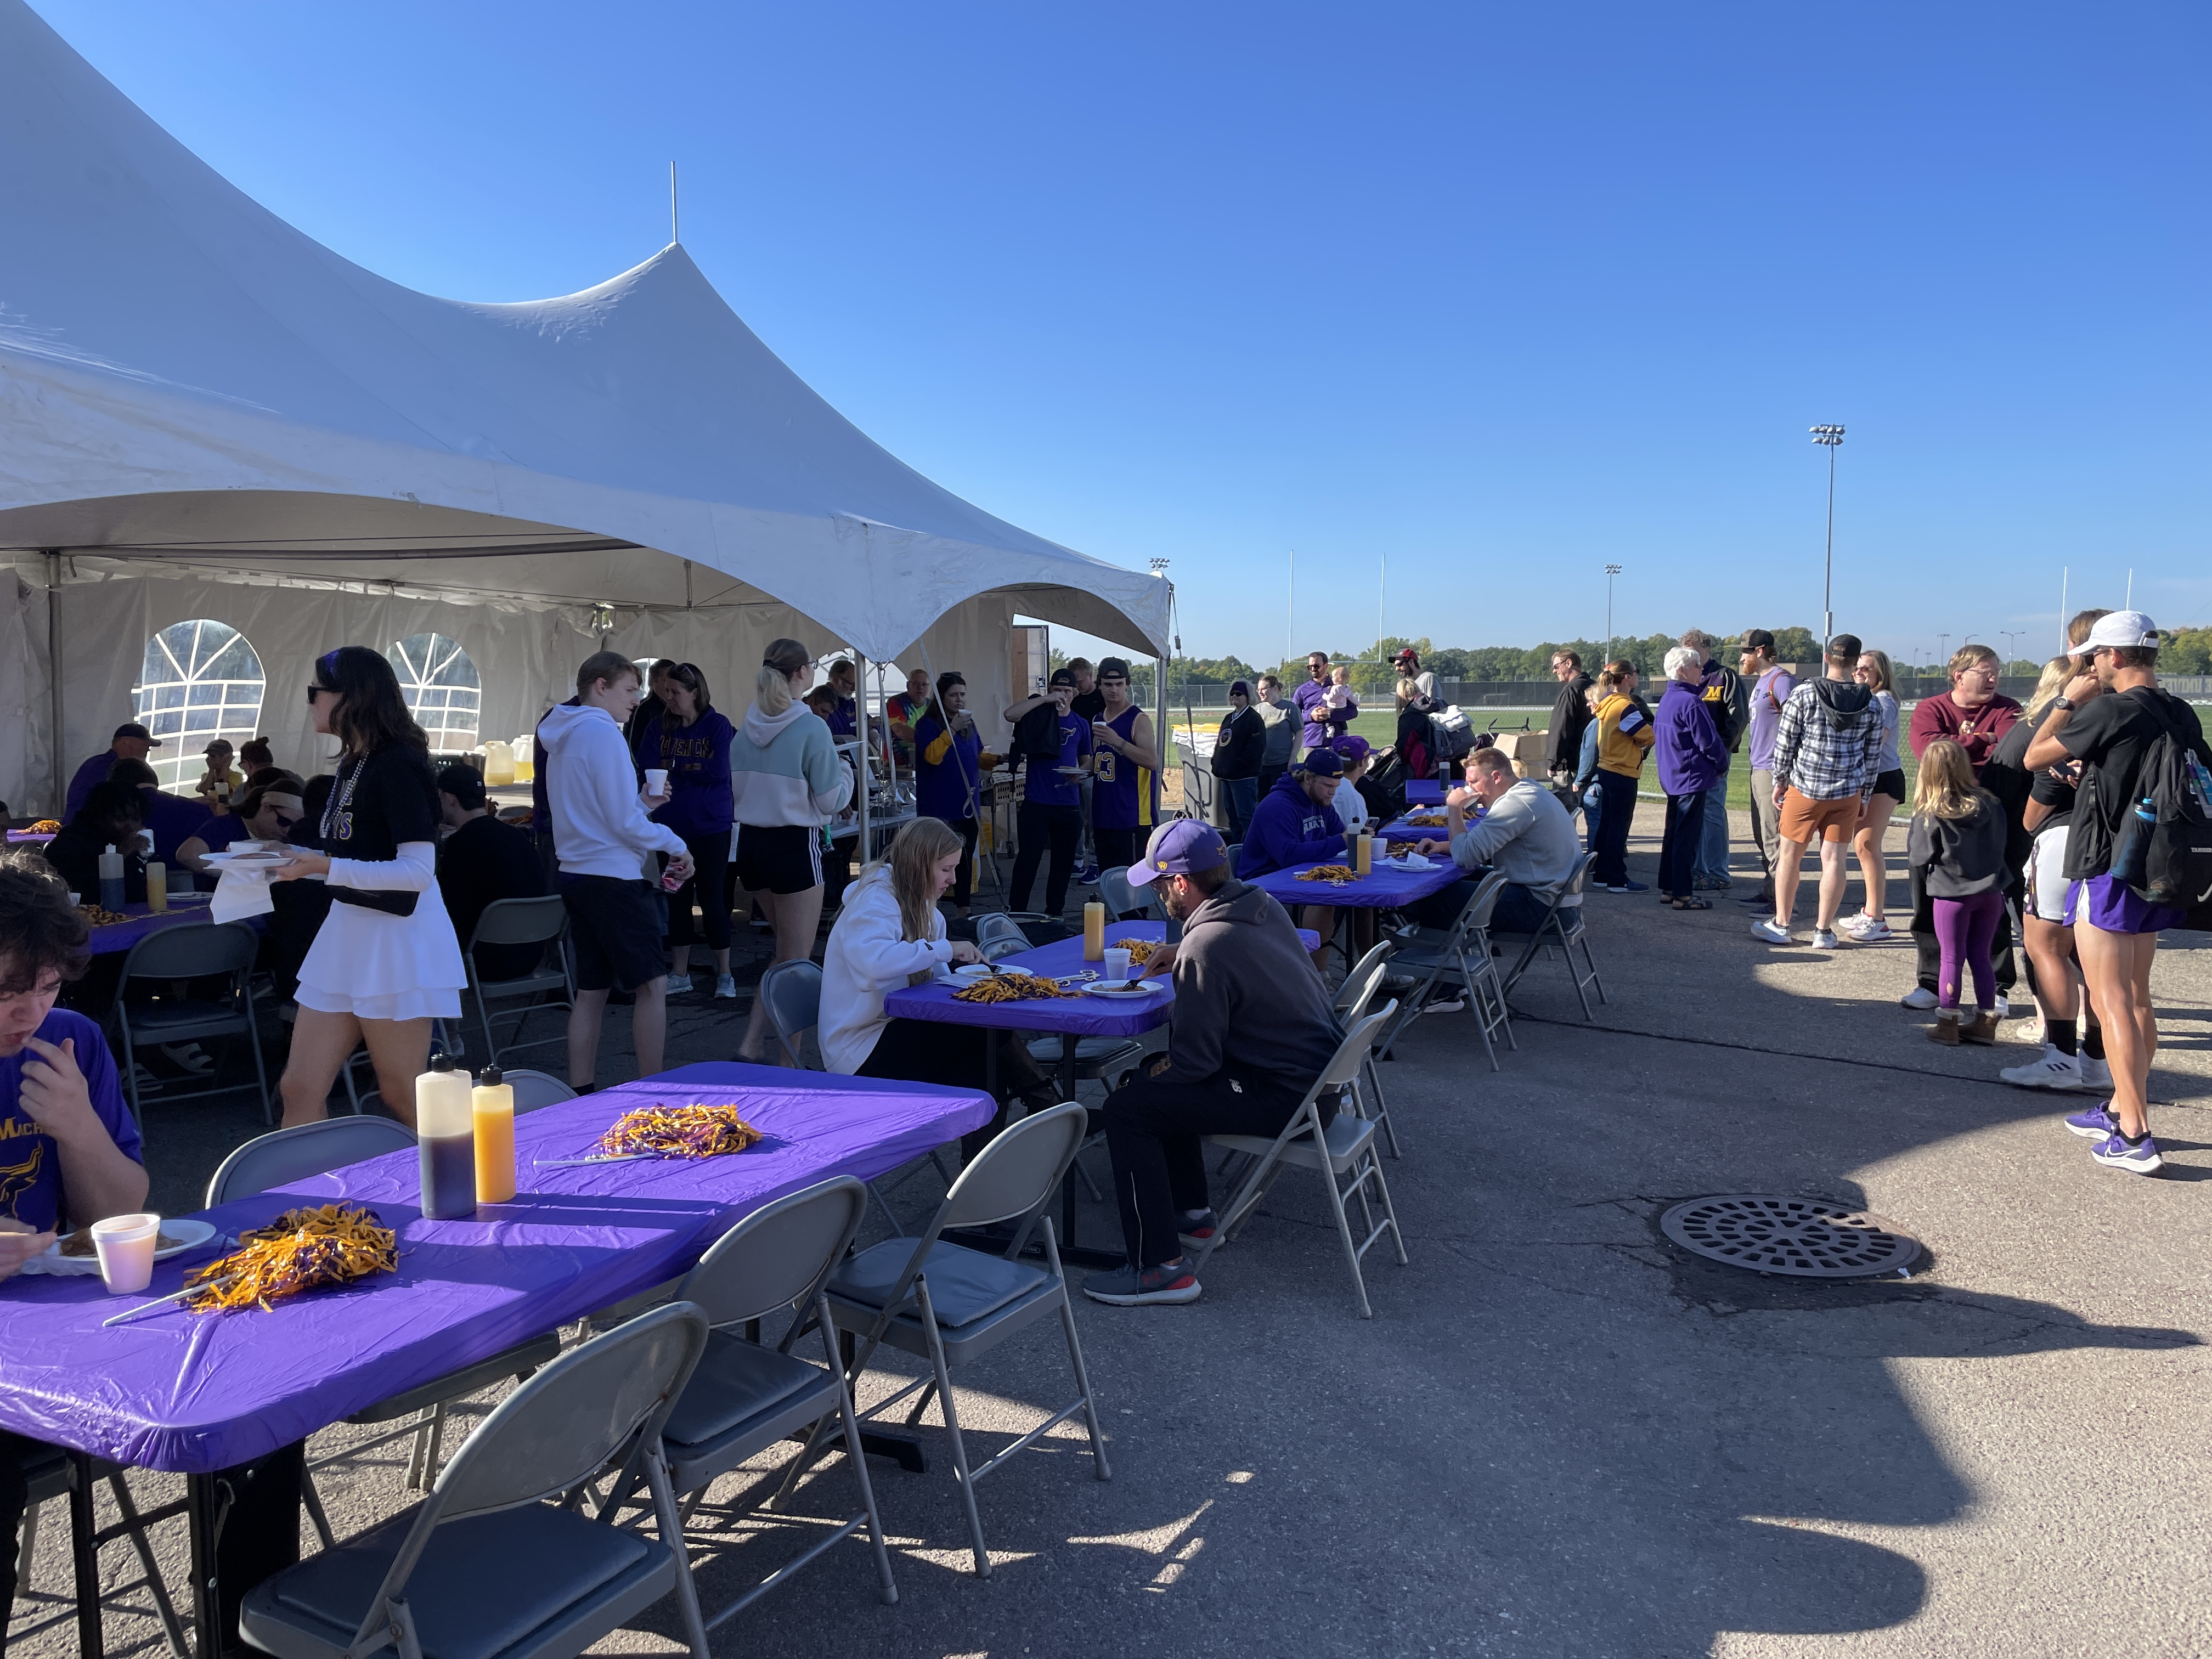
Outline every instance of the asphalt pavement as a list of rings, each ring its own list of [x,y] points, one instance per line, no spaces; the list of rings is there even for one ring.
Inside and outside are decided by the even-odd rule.
[[[992,1475],[977,1492],[994,1572],[975,1578],[934,1407],[922,1423],[927,1474],[871,1465],[893,1545],[899,1604],[878,1603],[866,1549],[851,1542],[717,1633],[715,1651],[907,1656],[1351,1655],[2188,1655],[2212,1650],[2212,1359],[2204,1183],[2212,1180],[2212,952],[2172,935],[2154,975],[2163,1042],[2151,1092],[2167,1170],[2149,1179],[2097,1168],[2057,1118],[2081,1103],[2004,1087],[1994,1073],[2032,1054],[2016,1019],[1997,1050],[1939,1048],[1895,1000],[1912,983],[1909,942],[1822,953],[1757,944],[1742,905],[1679,915],[1642,894],[1588,901],[1607,1000],[1587,1023],[1558,964],[1538,964],[1514,995],[1516,1048],[1490,1070],[1467,1013],[1420,1020],[1382,1072],[1406,1156],[1385,1164],[1413,1260],[1368,1257],[1374,1319],[1362,1322],[1316,1179],[1286,1176],[1249,1231],[1216,1255],[1195,1305],[1126,1310],[1079,1303],[1077,1317],[1109,1438],[1113,1480],[1098,1481],[1077,1419]],[[1659,1213],[1682,1198],[1734,1192],[1812,1195],[1875,1211],[1926,1247],[1910,1277],[1838,1283],[1765,1276],[1693,1258],[1660,1234]],[[1042,1328],[957,1378],[971,1448],[988,1453],[1073,1397],[1058,1334]],[[185,1209],[222,1150],[254,1129],[250,1105],[155,1106],[149,1127],[159,1203]],[[732,1476],[699,1517],[698,1581],[710,1609],[774,1568],[805,1524],[744,1521]],[[385,1448],[324,1472],[321,1490],[342,1534],[400,1506],[404,1448]],[[738,1026],[704,1002],[674,1015],[671,1062],[727,1056]],[[668,1652],[681,1644],[665,1608],[602,1643],[605,1651]],[[799,1495],[801,1513],[835,1515],[854,1500],[850,1473],[834,1461]],[[157,1654],[159,1627],[119,1609],[109,1617],[113,1651]],[[58,1508],[33,1572],[43,1593],[68,1583]],[[74,1644],[66,1625],[12,1646],[34,1659],[60,1659]],[[1659,813],[1646,805],[1632,866],[1650,880]],[[942,1191],[931,1175],[902,1194],[917,1222]],[[181,1583],[181,1532],[159,1529],[170,1577]],[[108,1552],[109,1583],[136,1573],[122,1547]],[[1110,1211],[1088,1206],[1084,1231],[1112,1231]],[[177,1483],[136,1475],[148,1499]]]

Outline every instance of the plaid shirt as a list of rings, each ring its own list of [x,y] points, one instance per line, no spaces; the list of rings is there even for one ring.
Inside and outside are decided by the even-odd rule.
[[[1820,699],[1814,683],[1809,680],[1796,686],[1781,712],[1775,740],[1772,776],[1777,789],[1788,786],[1807,799],[1825,801],[1872,794],[1881,754],[1884,723],[1880,708],[1871,703],[1856,715],[1838,715]]]

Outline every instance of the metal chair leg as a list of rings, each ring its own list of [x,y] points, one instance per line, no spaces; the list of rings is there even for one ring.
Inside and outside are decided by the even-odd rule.
[[[1048,1216],[1042,1218],[1042,1236],[1050,1272],[1062,1282],[1060,1313],[1072,1367],[1080,1392],[1094,1459],[1094,1477],[1101,1481],[1111,1480],[1111,1473],[1073,1312],[1072,1303],[1066,1288],[1064,1270],[1059,1258],[1054,1224]]]
[[[966,1456],[941,1340],[925,1277],[916,1276],[913,1287],[917,1297],[921,1323],[927,1334],[953,1455],[955,1479],[960,1491],[970,1530],[972,1555],[978,1577],[990,1577],[990,1561],[983,1537],[969,1461]]]
[[[856,1415],[836,1349],[834,1322],[825,1294],[817,1298],[817,1312],[830,1370],[839,1379],[839,1407],[847,1455],[859,1483],[868,1522],[870,1544],[878,1571],[880,1599],[887,1605],[895,1604],[898,1598],[885,1544],[880,1516],[860,1438]]]
[[[127,1530],[126,1535],[138,1558],[146,1586],[154,1601],[167,1643],[173,1659],[192,1659],[192,1650],[165,1586],[149,1543],[121,1472],[107,1477],[111,1493]]]

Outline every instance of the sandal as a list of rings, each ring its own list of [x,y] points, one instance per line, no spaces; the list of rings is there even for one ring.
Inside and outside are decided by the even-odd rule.
[[[1711,900],[1699,897],[1692,896],[1675,900],[1671,907],[1677,911],[1711,910],[1713,907]]]

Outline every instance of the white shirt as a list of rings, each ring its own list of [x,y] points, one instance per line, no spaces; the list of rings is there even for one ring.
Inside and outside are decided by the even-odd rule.
[[[1350,778],[1340,778],[1332,802],[1347,836],[1357,834],[1365,826],[1368,815],[1364,797]]]

